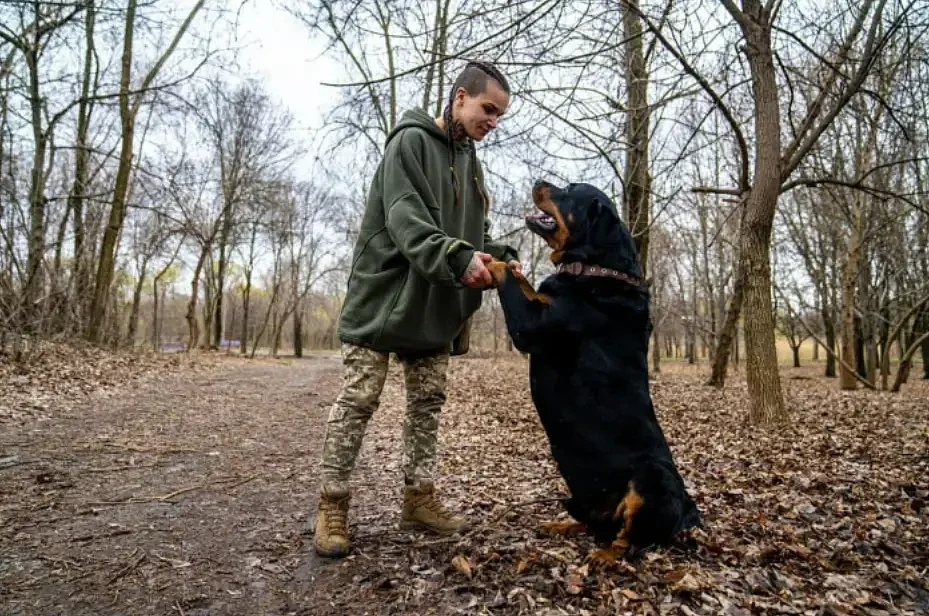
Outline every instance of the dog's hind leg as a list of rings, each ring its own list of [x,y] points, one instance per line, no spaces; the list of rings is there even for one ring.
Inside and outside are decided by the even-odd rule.
[[[585,560],[596,568],[606,568],[615,565],[617,561],[624,556],[629,547],[629,542],[623,535],[614,540],[607,548],[598,548],[589,553]]]
[[[570,520],[561,520],[557,521],[551,521],[543,522],[540,527],[543,534],[569,536],[577,535],[586,531],[586,526],[582,523]]]

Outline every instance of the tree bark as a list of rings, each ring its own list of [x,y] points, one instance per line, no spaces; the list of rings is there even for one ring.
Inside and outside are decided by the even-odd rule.
[[[778,369],[771,289],[770,242],[776,208],[781,185],[781,139],[779,102],[771,40],[770,11],[755,0],[744,0],[742,5],[752,9],[743,13],[742,24],[752,78],[755,106],[755,165],[753,182],[746,206],[745,230],[742,235],[743,255],[746,275],[744,332],[746,348],[746,372],[750,404],[750,420],[757,424],[773,424],[784,420],[786,416]]]
[[[68,202],[73,218],[73,253],[72,270],[74,309],[79,323],[86,323],[85,312],[89,305],[88,280],[88,259],[85,253],[85,239],[84,202],[88,177],[89,150],[88,143],[89,128],[93,105],[89,99],[92,70],[95,55],[94,50],[95,11],[94,0],[87,0],[85,7],[85,54],[81,88],[81,98],[78,104],[78,118],[75,148],[75,159],[74,178],[68,197]]]
[[[628,95],[627,108],[626,137],[627,142],[624,175],[625,216],[634,240],[643,274],[645,277],[648,263],[649,197],[650,184],[649,165],[649,136],[648,78],[643,51],[643,28],[639,16],[638,0],[629,0],[622,6],[625,43],[625,77]]]

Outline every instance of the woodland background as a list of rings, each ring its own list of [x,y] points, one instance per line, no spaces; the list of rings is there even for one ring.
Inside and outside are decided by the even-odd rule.
[[[96,344],[164,350],[219,348],[252,356],[337,348],[336,323],[365,192],[389,131],[404,109],[417,104],[439,114],[452,79],[468,57],[496,62],[513,85],[512,106],[500,127],[480,149],[492,195],[493,235],[516,244],[532,282],[552,271],[545,247],[522,227],[532,180],[588,181],[614,195],[634,233],[651,282],[653,309],[652,367],[656,374],[667,359],[709,363],[713,385],[724,383],[729,362],[746,361],[752,420],[773,422],[785,415],[776,348],[790,361],[818,360],[838,387],[900,389],[908,378],[929,377],[929,225],[927,114],[929,6],[925,0],[799,1],[670,0],[661,2],[435,0],[307,1],[266,5],[264,10],[285,11],[324,47],[339,71],[319,76],[321,88],[337,88],[338,99],[315,131],[298,130],[292,111],[238,65],[236,30],[244,3],[8,0],[0,4],[0,345],[14,357],[26,356],[37,340],[84,339]],[[511,351],[493,292],[475,319],[475,350]]]

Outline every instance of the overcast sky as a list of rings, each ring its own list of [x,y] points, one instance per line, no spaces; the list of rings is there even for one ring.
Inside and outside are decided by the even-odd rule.
[[[311,37],[309,29],[292,15],[267,0],[257,0],[243,5],[238,22],[238,33],[242,47],[238,57],[244,69],[256,77],[262,78],[269,93],[294,113],[295,129],[303,132],[320,127],[323,115],[337,100],[338,92],[336,88],[320,86],[321,81],[339,81],[341,67],[330,58],[321,57],[325,41]]]

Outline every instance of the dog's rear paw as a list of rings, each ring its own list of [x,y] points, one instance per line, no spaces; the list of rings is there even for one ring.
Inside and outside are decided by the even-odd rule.
[[[584,531],[585,527],[582,523],[566,520],[550,521],[542,523],[540,527],[542,533],[547,535],[566,536],[571,536],[579,534]]]

